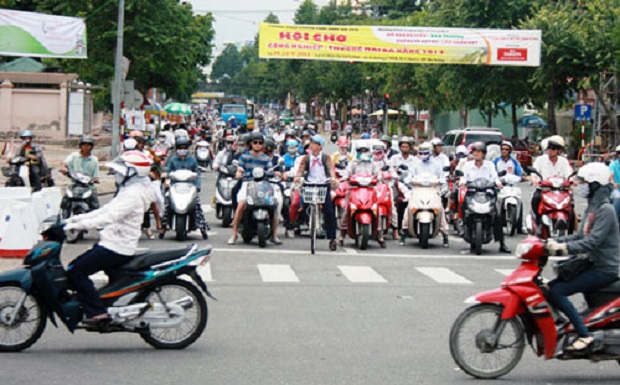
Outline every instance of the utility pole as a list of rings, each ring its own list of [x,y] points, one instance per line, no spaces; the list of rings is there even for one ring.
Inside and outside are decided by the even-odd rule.
[[[112,93],[113,105],[113,126],[112,133],[111,158],[114,159],[118,155],[120,147],[120,110],[121,98],[123,87],[122,71],[123,57],[123,41],[124,19],[124,0],[119,0],[118,11],[117,40],[114,73],[114,81]]]
[[[382,130],[384,135],[388,135],[388,126],[389,108],[389,104],[390,96],[387,92],[385,95],[384,93],[383,112],[383,119]]]

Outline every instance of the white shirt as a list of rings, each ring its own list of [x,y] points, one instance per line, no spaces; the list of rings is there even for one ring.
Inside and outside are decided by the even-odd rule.
[[[426,173],[439,177],[439,183],[443,185],[447,183],[444,173],[440,164],[440,160],[436,158],[432,158],[427,161],[419,161],[414,167],[411,174],[413,178],[414,177],[421,174]]]
[[[405,182],[409,179],[412,174],[414,168],[421,160],[416,156],[409,154],[407,158],[405,159],[402,154],[395,154],[390,160],[392,164],[393,169],[397,172],[400,165],[405,164],[408,166],[408,173],[409,177],[405,177]]]
[[[284,141],[285,137],[285,133],[282,132],[278,133],[276,132],[273,136],[275,142],[280,143]]]
[[[504,171],[506,171],[507,176],[508,175],[515,175],[516,170],[515,169],[515,165],[511,158],[508,159],[508,161],[504,161],[502,157],[497,161],[496,166],[496,168],[498,173]]]
[[[462,183],[471,182],[481,178],[489,181],[496,182],[498,178],[497,172],[494,165],[491,161],[485,160],[482,161],[482,165],[479,167],[476,166],[475,160],[471,160],[464,164],[463,169],[464,176],[461,180]]]
[[[434,157],[435,161],[437,162],[440,167],[440,168],[444,174],[444,177],[448,176],[449,172],[442,170],[446,167],[450,167],[450,161],[448,157],[445,153],[442,152]]]
[[[541,175],[543,179],[547,179],[551,177],[561,177],[566,179],[572,174],[573,170],[568,160],[562,156],[558,156],[555,165],[551,162],[547,154],[544,154],[536,159],[533,166]]]
[[[166,138],[165,144],[169,147],[167,148],[171,148],[175,146],[175,140],[174,135],[172,132],[168,131],[162,131]]]
[[[311,154],[308,155],[309,159],[307,181],[313,183],[322,183],[327,179],[327,175],[325,173],[325,168],[322,162],[322,152],[316,157]]]
[[[146,127],[146,131],[150,133],[150,138],[153,139],[155,138],[156,131],[156,127],[155,124],[149,123],[150,124],[146,124],[145,129]]]

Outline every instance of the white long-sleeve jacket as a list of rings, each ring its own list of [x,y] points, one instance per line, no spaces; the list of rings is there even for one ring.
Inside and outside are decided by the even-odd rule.
[[[88,213],[69,218],[67,222],[72,224],[73,229],[84,230],[101,228],[99,245],[119,254],[130,256],[135,253],[141,233],[141,226],[144,214],[154,200],[154,194],[147,177],[145,183],[135,182],[120,189],[119,193],[110,202],[99,209]]]

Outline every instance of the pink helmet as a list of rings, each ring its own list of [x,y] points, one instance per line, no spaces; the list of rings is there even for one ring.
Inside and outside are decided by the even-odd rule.
[[[348,147],[349,143],[348,139],[345,137],[343,136],[339,138],[336,143],[338,147]]]

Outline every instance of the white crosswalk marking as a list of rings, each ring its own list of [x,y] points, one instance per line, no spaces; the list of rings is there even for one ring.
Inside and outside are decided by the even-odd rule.
[[[495,271],[505,276],[508,276],[513,273],[514,269],[495,269]]]
[[[388,281],[386,279],[369,266],[338,266],[338,268],[342,273],[350,282],[359,283],[385,283]]]
[[[290,265],[272,264],[258,264],[258,269],[261,276],[263,282],[299,282],[299,279],[293,270]]]
[[[458,284],[471,284],[472,282],[462,276],[457,274],[451,270],[447,268],[431,267],[423,267],[415,269],[419,271],[419,272],[429,277],[435,281],[439,283]]]
[[[198,266],[197,270],[198,274],[203,280],[205,282],[212,282],[213,280],[211,266],[210,262],[206,262],[208,263],[204,266]]]

